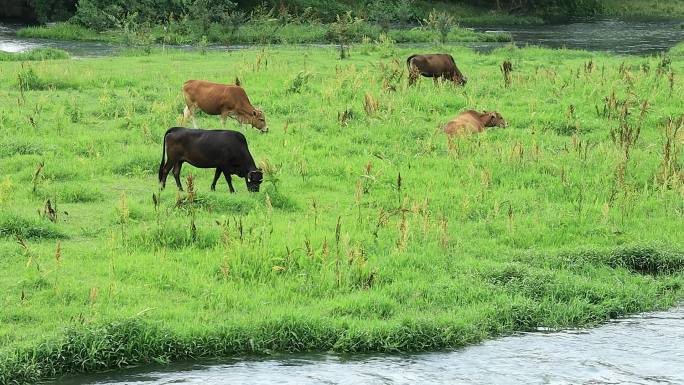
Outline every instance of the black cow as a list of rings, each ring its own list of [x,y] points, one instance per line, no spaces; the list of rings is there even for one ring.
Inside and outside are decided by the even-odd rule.
[[[180,180],[180,171],[183,163],[187,162],[198,168],[217,168],[211,187],[212,192],[222,172],[232,194],[234,190],[231,179],[231,174],[245,178],[248,190],[252,192],[258,192],[263,179],[263,173],[255,164],[254,160],[248,149],[246,138],[242,133],[230,130],[207,130],[172,127],[164,134],[162,159],[159,169],[159,179],[162,190],[165,186],[167,175],[173,168],[173,174],[179,190],[183,190]],[[168,159],[165,162],[165,154]]]
[[[409,73],[409,86],[415,83],[419,75],[427,77],[432,77],[436,83],[440,78],[451,81],[458,85],[466,85],[467,79],[457,67],[453,58],[450,54],[424,54],[422,55],[412,55],[407,60],[407,65]]]

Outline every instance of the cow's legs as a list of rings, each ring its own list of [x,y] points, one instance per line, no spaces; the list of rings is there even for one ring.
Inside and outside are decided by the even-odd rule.
[[[228,116],[227,114],[223,113],[222,113],[220,117],[221,119],[221,127],[224,128],[225,128],[225,123]]]
[[[162,172],[160,178],[160,188],[163,190],[165,188],[167,176],[173,167],[173,162],[172,164],[171,160],[167,160],[167,161],[164,166],[163,165]]]
[[[229,173],[225,172],[223,172],[225,178],[229,188],[230,193],[234,193],[235,191],[233,187],[232,182],[231,176]]]
[[[185,109],[184,110],[184,121],[187,121],[188,117],[192,120],[193,128],[197,128],[197,125],[194,112],[196,105],[188,106],[186,105]]]
[[[408,85],[411,86],[415,84],[417,80],[419,75],[418,71],[413,68],[412,68],[409,70]]]
[[[215,173],[212,184],[211,185],[211,191],[215,191],[215,188],[217,181],[219,178],[222,172],[220,168],[216,168]]]
[[[194,113],[193,108],[190,107],[186,105],[185,109],[184,107],[183,118],[183,124],[185,125],[186,122],[191,118],[193,122],[193,126],[195,126]]]
[[[180,180],[180,173],[183,161],[180,161],[173,165],[173,173],[177,186],[180,191],[184,191]]]

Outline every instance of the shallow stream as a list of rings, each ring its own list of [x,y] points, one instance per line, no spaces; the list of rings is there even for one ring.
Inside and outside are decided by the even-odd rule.
[[[646,21],[629,21],[609,19],[605,20],[577,21],[561,24],[530,26],[494,26],[474,27],[478,31],[495,31],[511,33],[514,41],[518,46],[537,45],[554,48],[563,47],[596,51],[607,51],[621,54],[644,55],[658,54],[671,48],[679,42],[684,41],[684,20]],[[101,56],[114,54],[122,49],[121,45],[112,43],[19,38],[14,34],[21,25],[0,23],[0,51],[17,52],[40,47],[50,47],[63,49],[78,57]],[[487,51],[505,45],[505,43],[465,43],[465,45],[480,51]],[[206,49],[219,50],[228,50],[244,48],[246,46],[233,46],[211,45]],[[192,50],[197,48],[191,46],[177,46],[177,48]],[[413,47],[421,44],[408,44]]]
[[[166,366],[144,367],[61,379],[53,384],[70,385],[125,385],[200,384],[214,385],[269,384],[311,385],[316,384],[372,385],[463,384],[474,385],[599,384],[684,385],[684,306],[669,311],[650,313],[614,321],[594,329],[557,332],[542,332],[526,333],[490,341],[456,351],[406,355],[363,355],[341,356],[328,354],[276,355],[261,359],[239,358],[216,362],[192,363],[178,363]]]

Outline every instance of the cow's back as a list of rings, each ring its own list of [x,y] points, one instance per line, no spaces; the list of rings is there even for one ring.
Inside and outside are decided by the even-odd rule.
[[[451,55],[447,54],[425,54],[423,55],[413,55],[409,58],[410,64],[414,65],[422,72],[428,74],[436,74],[451,73],[456,70],[454,61]]]
[[[447,123],[444,128],[444,132],[450,135],[459,135],[473,133],[478,133],[484,131],[484,127],[480,119],[480,113],[470,110],[462,113]]]
[[[168,130],[165,136],[165,143],[170,157],[181,159],[199,167],[214,167],[214,164],[226,166],[232,168],[239,168],[243,165],[254,165],[254,161],[248,149],[246,139],[242,133],[231,130],[213,130],[193,129],[181,127],[175,127]]]
[[[189,80],[184,83],[183,91],[187,106],[196,106],[206,113],[212,115],[218,115],[238,109],[247,109],[249,101],[244,90],[241,86],[215,83],[201,80]]]

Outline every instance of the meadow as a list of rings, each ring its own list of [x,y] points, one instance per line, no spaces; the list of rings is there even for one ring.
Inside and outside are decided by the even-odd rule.
[[[518,331],[591,326],[627,314],[673,306],[684,295],[684,129],[682,125],[683,61],[662,57],[623,57],[581,51],[504,47],[485,55],[457,45],[425,47],[420,51],[451,52],[469,81],[464,88],[422,79],[414,88],[406,87],[405,58],[416,50],[385,43],[354,45],[349,59],[339,60],[335,48],[266,47],[224,52],[132,51],[118,57],[0,63],[0,360],[0,384],[27,383],[72,372],[91,371],[140,363],[232,355],[298,351],[385,352],[450,349]],[[238,76],[254,105],[264,110],[271,131],[265,135],[229,120],[228,128],[242,130],[266,178],[259,193],[248,193],[242,179],[234,179],[235,195],[220,180],[215,193],[208,190],[214,171],[183,167],[182,178],[187,192],[179,193],[171,182],[160,192],[157,179],[163,132],[180,123],[183,101],[180,87],[187,78],[232,82]],[[440,127],[463,109],[499,110],[510,126],[448,141]],[[218,128],[219,118],[199,114],[199,127]],[[500,65],[509,60],[514,71],[502,74]]]

